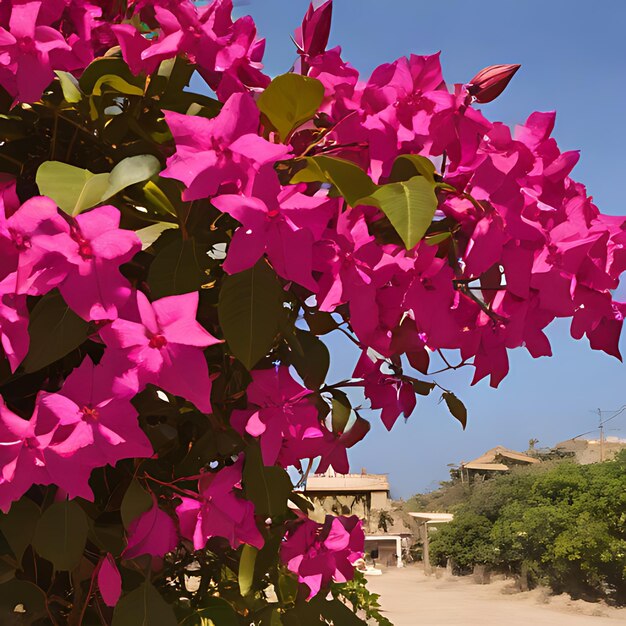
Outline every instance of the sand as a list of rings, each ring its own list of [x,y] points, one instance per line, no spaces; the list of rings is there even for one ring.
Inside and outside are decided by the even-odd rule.
[[[379,594],[384,615],[396,626],[609,626],[620,623],[626,625],[626,609],[616,609],[605,605],[571,600],[568,595],[552,596],[544,590],[538,589],[523,593],[512,593],[511,581],[497,580],[488,585],[478,585],[469,577],[445,577],[425,576],[419,566],[411,566],[403,569],[391,568],[385,569],[383,575],[369,577],[368,584],[370,590]]]

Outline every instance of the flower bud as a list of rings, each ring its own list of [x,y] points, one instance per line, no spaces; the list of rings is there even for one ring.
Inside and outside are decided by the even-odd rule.
[[[514,75],[521,66],[518,64],[510,65],[495,65],[484,68],[473,77],[468,83],[467,88],[470,95],[479,103],[487,103],[492,101],[502,93]]]
[[[317,8],[313,8],[313,3],[311,3],[300,28],[296,32],[296,41],[302,54],[309,56],[316,56],[324,52],[329,38],[332,13],[332,0],[328,0]]]

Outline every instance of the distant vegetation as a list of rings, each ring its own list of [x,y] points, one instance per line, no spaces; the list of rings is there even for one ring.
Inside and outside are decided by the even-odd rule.
[[[453,511],[456,519],[431,535],[431,563],[444,566],[450,558],[459,573],[468,573],[477,564],[489,565],[495,570],[524,576],[530,585],[545,584],[558,593],[567,592],[576,598],[603,598],[622,604],[626,604],[626,450],[613,461],[581,466],[568,461],[547,464],[514,472],[469,487],[458,483],[447,483],[431,494],[415,496],[407,503],[407,507]]]

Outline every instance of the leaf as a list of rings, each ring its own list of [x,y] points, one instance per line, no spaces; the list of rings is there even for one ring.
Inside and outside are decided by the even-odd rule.
[[[319,607],[321,615],[328,620],[332,620],[334,625],[349,626],[367,626],[367,623],[362,620],[344,603],[337,599],[334,599],[328,602],[320,601]]]
[[[420,395],[424,396],[428,396],[435,387],[435,383],[432,383],[411,378],[410,381],[415,392]]]
[[[23,363],[23,367],[26,373],[35,372],[62,358],[86,341],[90,333],[90,325],[73,312],[56,289],[41,298],[32,310],[29,323],[30,349]]]
[[[444,233],[439,233],[425,237],[424,241],[428,245],[434,246],[451,237],[452,233],[450,232],[442,232]]]
[[[298,581],[294,576],[281,572],[278,579],[278,588],[281,600],[283,604],[294,603],[296,600],[299,586]]]
[[[121,78],[125,82],[140,89],[145,83],[145,77],[139,76],[134,76],[127,65],[122,58],[117,57],[101,57],[94,60],[82,73],[79,79],[79,84],[84,94],[92,94],[96,83],[102,76],[112,76]]]
[[[109,174],[94,174],[88,170],[57,161],[44,161],[37,170],[36,181],[40,193],[53,199],[62,211],[70,215],[75,215],[86,209],[94,206],[100,203],[103,195],[108,186]]]
[[[351,206],[356,206],[362,198],[369,196],[377,190],[377,186],[361,168],[352,162],[342,159],[324,156],[306,157],[306,167],[297,172],[291,179],[291,183],[304,182],[326,182],[334,185],[338,192],[347,202]]]
[[[312,333],[299,329],[295,329],[295,336],[302,349],[301,353],[296,350],[292,349],[291,354],[291,362],[304,382],[306,387],[310,389],[318,389],[324,382],[330,366],[330,355],[328,349],[325,344]]]
[[[289,475],[283,468],[276,466],[265,466],[262,459],[261,451],[258,444],[252,443],[246,449],[243,473],[243,486],[246,497],[255,504],[255,514],[263,518],[282,516],[287,512],[287,502],[291,495],[293,488]]]
[[[254,573],[254,568],[258,549],[248,544],[243,544],[239,565],[238,578],[239,587],[241,595],[245,596],[249,594],[252,588]]]
[[[120,510],[123,523],[125,528],[128,528],[132,522],[142,514],[148,511],[152,506],[152,500],[149,494],[143,488],[137,479],[133,479],[129,485],[122,500]]]
[[[149,268],[148,281],[153,298],[158,298],[197,291],[203,284],[209,281],[205,270],[209,264],[209,259],[206,254],[206,248],[202,247],[195,239],[191,238],[185,240],[181,237],[177,237],[174,241],[161,249]]]
[[[148,580],[139,587],[123,597],[115,608],[113,616],[112,626],[177,626],[177,620],[172,608],[163,598]]]
[[[283,306],[283,290],[273,271],[262,259],[253,268],[224,278],[218,304],[219,322],[229,347],[233,354],[250,370],[269,352],[279,331],[281,321],[285,314]]]
[[[435,165],[425,156],[407,154],[398,156],[395,160],[391,171],[390,180],[393,182],[405,181],[417,175],[422,176],[434,185],[436,170]]]
[[[389,219],[394,228],[400,236],[408,250],[414,248],[424,236],[433,219],[438,203],[434,184],[422,176],[416,176],[405,182],[392,183],[380,186],[377,190],[368,197],[360,199],[362,204],[372,204],[382,210]]]
[[[46,614],[46,596],[42,589],[30,582],[15,579],[0,585],[0,625],[5,626],[29,626],[35,623]]]
[[[43,513],[37,524],[33,542],[33,546],[39,555],[51,562],[56,570],[71,571],[80,563],[86,544],[88,533],[88,519],[82,508],[75,501],[62,501],[54,503],[47,509]]]
[[[191,616],[184,620],[180,626],[204,626],[209,623],[213,623],[217,626],[238,626],[239,622],[235,611],[227,601],[218,597],[213,596],[211,597],[205,597],[202,601],[202,608],[198,610]]]
[[[88,170],[57,161],[45,161],[39,166],[36,176],[36,180],[40,193],[53,199],[62,210],[69,215],[74,216],[87,209],[102,203],[130,185],[144,181],[160,171],[161,167],[157,158],[152,155],[139,155],[125,158],[116,165],[110,173],[95,174]]]
[[[0,529],[7,541],[18,563],[21,563],[23,555],[27,547],[31,544],[35,531],[36,525],[40,515],[40,509],[33,501],[25,497],[13,503],[10,510],[7,514],[0,514]]]
[[[115,74],[106,74],[99,77],[93,86],[91,93],[94,95],[98,96],[102,95],[102,87],[105,85],[112,87],[114,91],[127,95],[133,95],[142,96],[145,90],[128,82],[121,77]]]
[[[168,179],[164,179],[160,178],[158,186],[154,181],[148,181],[143,187],[143,191],[145,198],[152,207],[161,212],[167,214],[177,217],[177,212],[170,199],[163,189],[159,185],[166,185]]]
[[[288,73],[275,77],[259,97],[257,101],[258,108],[278,132],[283,142],[287,139],[291,131],[310,119],[316,114],[324,98],[324,87],[320,81],[314,78],[292,73]]]
[[[109,175],[108,185],[101,200],[102,202],[115,195],[124,189],[134,184],[145,181],[158,173],[161,169],[160,161],[154,156],[149,154],[126,157],[116,165]]]
[[[339,390],[334,389],[331,391],[332,397],[332,429],[335,434],[343,434],[349,421],[352,411],[352,406],[346,394]]]
[[[140,229],[136,231],[136,234],[142,242],[142,250],[149,248],[161,235],[165,231],[169,229],[174,229],[179,228],[177,224],[169,222],[158,222]]]
[[[463,403],[451,392],[444,392],[441,397],[445,402],[450,412],[461,424],[464,431],[467,423],[467,410]]]
[[[77,79],[70,73],[65,71],[55,70],[55,73],[59,79],[65,100],[69,103],[76,103],[82,100],[83,96],[82,92],[80,89]]]

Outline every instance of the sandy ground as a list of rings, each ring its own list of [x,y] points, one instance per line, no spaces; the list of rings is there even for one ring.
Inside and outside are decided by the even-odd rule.
[[[544,589],[523,593],[512,593],[511,581],[498,580],[488,585],[477,585],[468,577],[426,577],[420,568],[416,566],[402,569],[389,568],[380,576],[373,576],[368,579],[368,588],[381,596],[380,601],[384,614],[396,626],[608,626],[619,623],[626,624],[626,609],[616,609],[603,605],[571,600],[568,596],[550,596]]]

